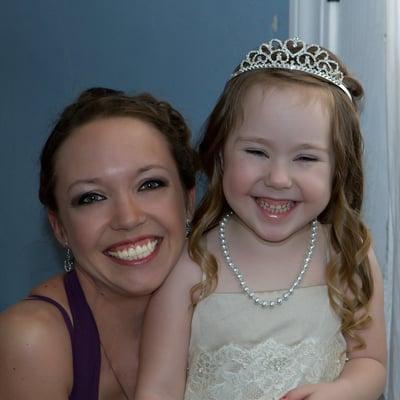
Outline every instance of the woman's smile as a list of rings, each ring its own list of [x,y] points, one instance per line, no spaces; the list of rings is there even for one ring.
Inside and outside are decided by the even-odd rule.
[[[162,241],[161,237],[149,236],[151,237],[140,238],[133,241],[126,241],[112,245],[108,249],[104,251],[104,254],[111,257],[114,261],[123,265],[141,265],[146,263],[153,259],[157,252]]]

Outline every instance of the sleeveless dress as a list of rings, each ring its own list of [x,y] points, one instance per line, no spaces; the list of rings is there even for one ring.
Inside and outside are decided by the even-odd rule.
[[[45,296],[35,295],[30,296],[25,300],[37,300],[44,301],[53,305],[58,309],[63,317],[71,339],[73,362],[73,387],[68,400],[98,400],[99,383],[101,360],[100,341],[97,326],[77,276],[75,270],[72,271],[64,275],[64,284],[72,317],[72,322],[67,312],[60,304],[51,298]]]
[[[340,330],[340,321],[330,306],[326,285],[298,288],[290,299],[281,306],[270,309],[262,309],[254,304],[243,293],[215,293],[200,301],[194,311],[189,351],[189,361],[185,400],[277,400],[288,391],[302,384],[334,381],[343,369],[346,357],[346,342]],[[271,291],[258,294],[268,299],[281,295],[284,291]]]

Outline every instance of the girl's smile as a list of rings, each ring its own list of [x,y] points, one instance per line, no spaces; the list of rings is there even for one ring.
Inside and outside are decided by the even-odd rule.
[[[255,200],[257,204],[260,208],[265,217],[273,221],[279,221],[289,215],[291,211],[295,208],[297,203],[295,201],[283,199],[279,200],[278,199],[266,198],[257,197]]]

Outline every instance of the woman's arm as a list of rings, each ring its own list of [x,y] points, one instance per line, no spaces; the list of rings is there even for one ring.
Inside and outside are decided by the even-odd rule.
[[[30,399],[53,400],[67,400],[72,386],[72,355],[69,335],[63,319],[59,312],[51,305],[37,301],[23,301],[0,315],[0,388],[2,400],[23,400]]]
[[[328,400],[332,399],[353,400],[376,400],[383,393],[386,380],[386,360],[387,356],[383,297],[383,282],[378,263],[375,254],[371,248],[369,256],[374,284],[374,292],[370,302],[369,311],[372,318],[371,324],[365,329],[358,334],[365,340],[366,347],[362,350],[356,351],[352,350],[356,343],[351,339],[347,338],[348,352],[349,361],[345,365],[344,369],[338,379],[334,382],[325,384],[311,385],[304,385],[291,391],[285,395],[284,400]]]
[[[190,289],[201,280],[201,271],[198,265],[194,263],[185,252],[159,290],[153,295],[146,313],[142,334],[139,371],[135,396],[135,400],[156,400],[160,399],[167,400],[171,399],[176,400],[183,399],[185,387],[187,362],[191,322],[193,310],[190,294]]]

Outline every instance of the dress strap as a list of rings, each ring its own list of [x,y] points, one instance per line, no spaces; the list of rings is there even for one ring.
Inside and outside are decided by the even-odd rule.
[[[101,358],[99,333],[91,310],[87,302],[75,270],[73,270],[64,275],[64,284],[74,324],[74,338],[72,346],[73,354],[74,383],[72,391],[70,396],[70,400],[98,400],[99,381],[100,375]]]
[[[31,295],[26,300],[44,301],[53,305],[58,309],[63,317],[70,335],[71,339],[73,362],[73,387],[70,395],[69,400],[98,400],[99,383],[101,362],[100,341],[97,326],[90,308],[87,302],[75,270],[64,275],[64,285],[72,317],[72,321],[64,307],[53,299],[46,296],[38,295]]]
[[[68,330],[70,336],[72,341],[73,331],[73,325],[67,312],[64,307],[53,299],[46,296],[38,295],[30,295],[29,297],[24,300],[37,300],[46,302],[51,304],[55,306],[59,311],[63,317]]]

